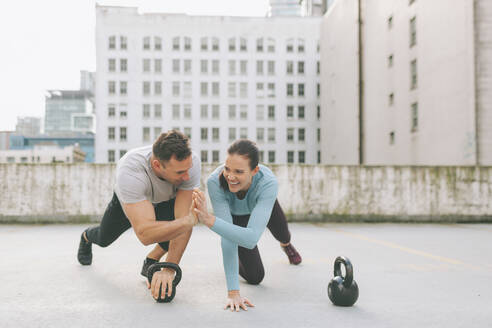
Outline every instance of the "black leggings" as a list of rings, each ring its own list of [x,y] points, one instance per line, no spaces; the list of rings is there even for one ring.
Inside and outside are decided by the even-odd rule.
[[[106,247],[113,243],[120,235],[131,227],[131,225],[123,210],[119,201],[115,193],[114,193],[112,199],[106,209],[103,217],[99,226],[91,227],[86,230],[87,239],[91,242],[102,247]],[[174,220],[174,207],[175,199],[174,199],[156,204],[153,204],[156,218],[157,221],[170,221]],[[169,249],[169,241],[159,242],[162,249],[166,251]]]
[[[257,245],[253,249],[249,249],[239,246],[238,245],[239,267],[239,274],[250,284],[258,284],[263,280],[265,273],[260,254]],[[267,227],[273,235],[275,239],[284,244],[286,244],[290,242],[291,235],[288,229],[287,221],[284,213],[277,200],[276,199]],[[248,223],[250,215],[232,215],[234,224],[242,227],[246,227]]]

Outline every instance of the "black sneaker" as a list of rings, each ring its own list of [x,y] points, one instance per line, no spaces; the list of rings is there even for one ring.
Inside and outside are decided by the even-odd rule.
[[[302,259],[300,255],[297,251],[292,244],[290,244],[286,246],[281,246],[281,247],[288,257],[290,264],[297,265],[301,263],[302,261]]]
[[[147,257],[144,261],[141,272],[141,275],[147,278],[147,274],[149,267],[153,264],[157,263],[158,261],[154,259],[149,258]]]
[[[80,264],[85,265],[91,265],[92,259],[92,243],[85,240],[84,235],[85,231],[81,234],[81,238],[78,251],[78,260]]]

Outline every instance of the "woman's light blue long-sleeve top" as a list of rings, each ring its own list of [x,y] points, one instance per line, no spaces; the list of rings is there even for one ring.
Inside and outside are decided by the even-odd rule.
[[[210,175],[207,181],[208,193],[213,207],[216,220],[211,230],[215,232],[221,236],[221,242],[223,257],[223,262],[226,278],[228,290],[239,290],[239,278],[238,245],[250,249],[254,248],[266,227],[270,218],[271,214],[278,192],[278,183],[276,177],[268,167],[261,165],[257,174],[253,176],[251,184],[244,199],[238,199],[235,194],[225,190],[220,187],[219,177],[225,165],[221,165]],[[249,221],[247,227],[241,227],[233,224],[232,215],[249,215],[250,215]]]

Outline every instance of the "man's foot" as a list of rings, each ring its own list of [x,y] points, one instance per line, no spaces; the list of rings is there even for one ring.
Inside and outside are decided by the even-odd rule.
[[[290,264],[297,265],[301,263],[302,261],[302,259],[300,255],[291,243],[290,243],[286,246],[281,246],[281,247],[288,257]]]
[[[152,259],[148,257],[144,260],[144,261],[141,272],[141,275],[147,278],[147,274],[149,267],[153,264],[157,263],[158,261],[159,260]]]
[[[81,238],[78,251],[78,260],[80,264],[85,265],[91,265],[92,259],[92,243],[87,241],[84,237],[86,236],[86,232],[84,231],[81,236]]]

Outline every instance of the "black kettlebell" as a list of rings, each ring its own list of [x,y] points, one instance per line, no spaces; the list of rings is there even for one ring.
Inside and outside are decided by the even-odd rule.
[[[173,286],[171,297],[167,295],[168,289],[166,285],[165,297],[161,299],[162,285],[159,290],[159,295],[156,301],[160,303],[162,302],[166,303],[172,301],[176,294],[176,287],[180,281],[182,276],[182,272],[180,268],[177,264],[168,262],[159,262],[151,265],[148,269],[147,277],[150,284],[152,282],[152,278],[154,273],[161,270],[163,268],[169,268],[174,269],[176,273],[172,284]]]
[[[327,289],[329,298],[334,305],[341,306],[351,306],[357,301],[359,293],[359,289],[354,279],[353,281],[353,268],[351,263],[349,259],[342,256],[338,256],[335,261],[334,266],[334,277],[329,283]],[[341,264],[344,264],[346,273],[343,279],[341,269]]]

